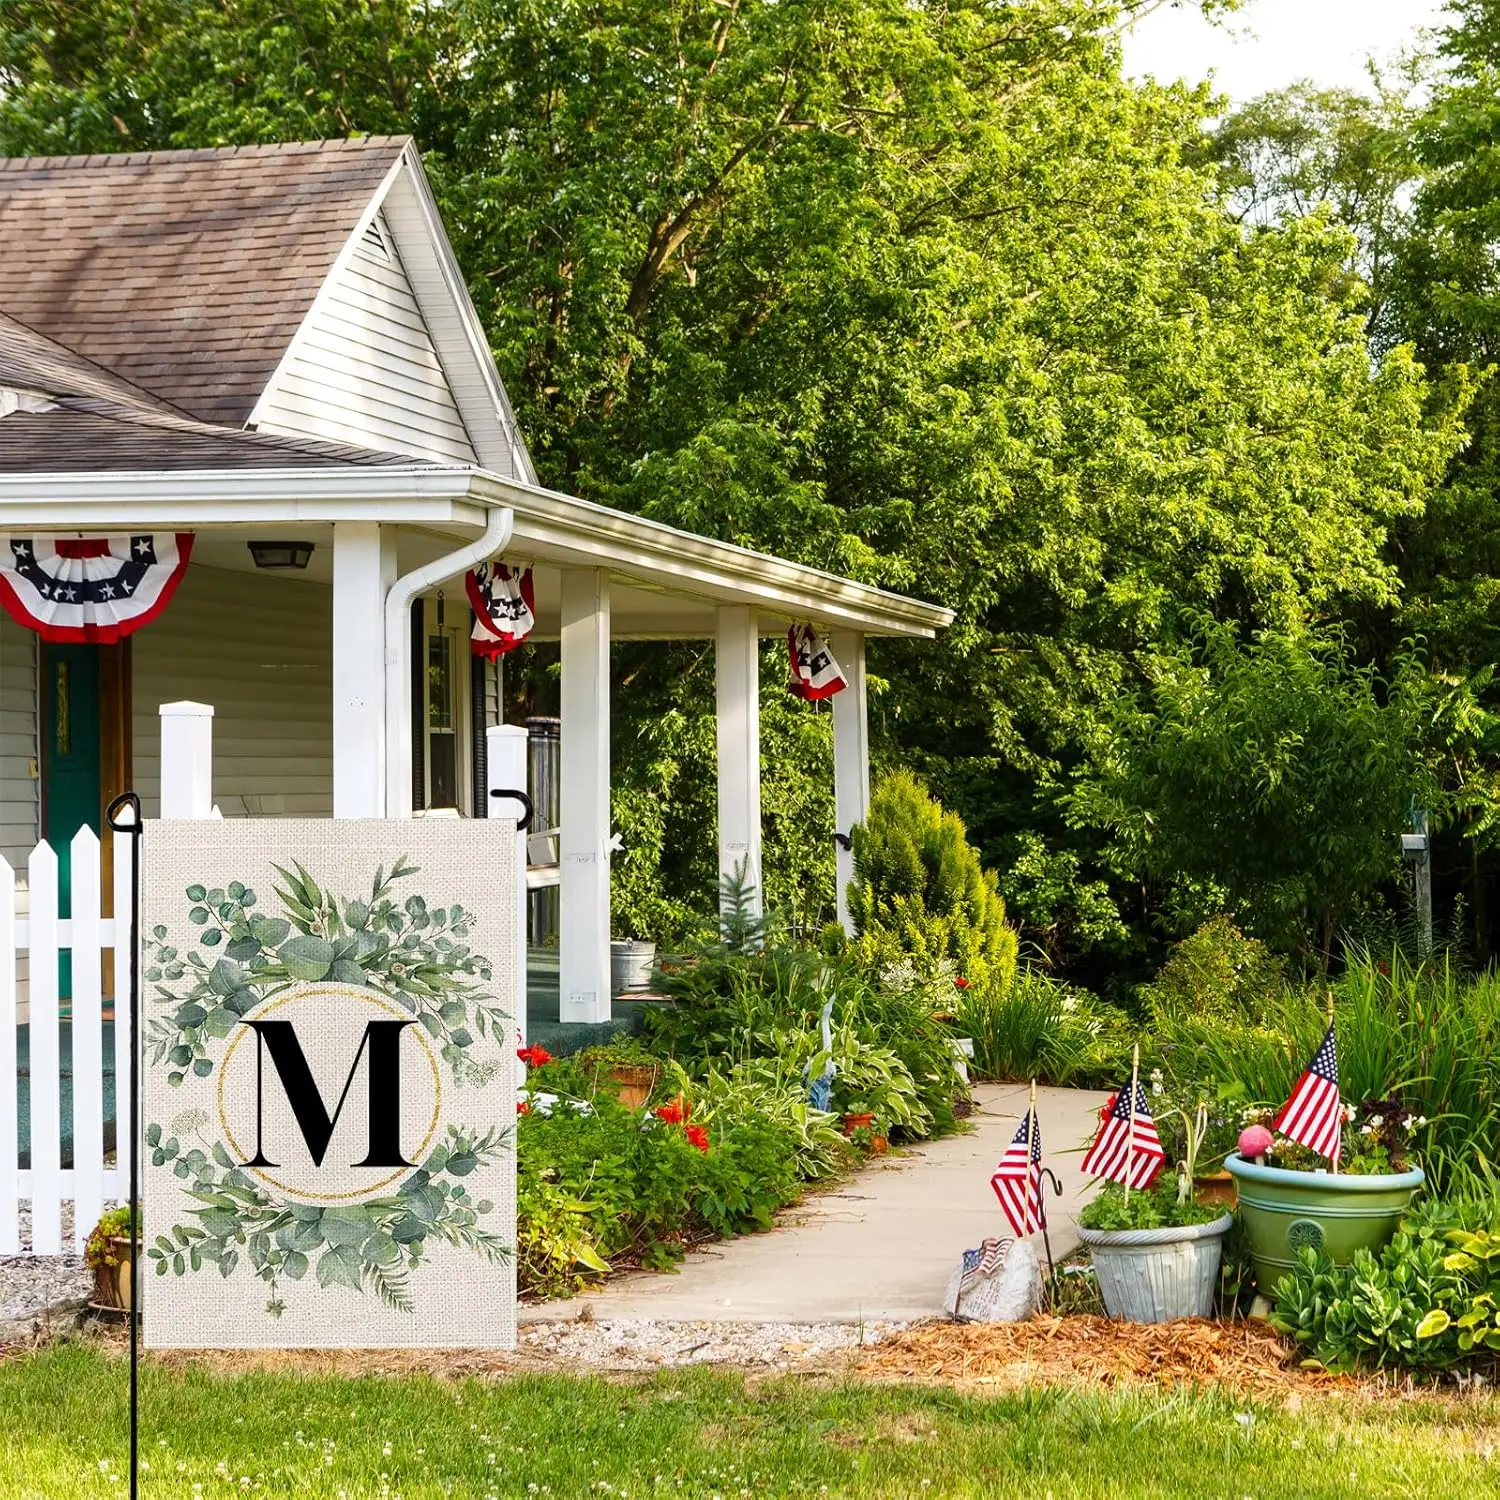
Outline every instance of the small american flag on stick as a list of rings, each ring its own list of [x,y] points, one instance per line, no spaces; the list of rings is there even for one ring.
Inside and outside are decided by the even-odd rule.
[[[1124,1183],[1131,1188],[1147,1188],[1153,1183],[1165,1159],[1165,1154],[1141,1084],[1136,1077],[1113,1097],[1102,1126],[1082,1162],[1083,1174]],[[1135,1094],[1134,1118],[1132,1122],[1131,1100],[1132,1086]]]
[[[1034,1109],[1029,1109],[991,1179],[1003,1212],[1015,1234],[1021,1236],[1029,1235],[1041,1226],[1041,1134]]]
[[[991,1276],[1014,1241],[1009,1238],[992,1238],[984,1240],[979,1248],[966,1250],[963,1254],[959,1290],[960,1297],[980,1278]]]
[[[1335,1025],[1331,1019],[1325,1036],[1294,1088],[1290,1097],[1273,1121],[1273,1128],[1292,1140],[1328,1158],[1336,1168],[1340,1155],[1343,1114],[1339,1093]]]

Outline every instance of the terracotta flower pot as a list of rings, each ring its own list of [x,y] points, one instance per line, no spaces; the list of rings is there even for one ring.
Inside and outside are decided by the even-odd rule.
[[[116,1236],[109,1239],[110,1253],[115,1263],[101,1263],[94,1267],[94,1301],[98,1306],[124,1310],[129,1307],[133,1269],[131,1240],[124,1236]]]
[[[846,1137],[852,1135],[854,1131],[862,1128],[867,1129],[873,1125],[873,1113],[865,1112],[846,1113],[843,1117],[843,1132]]]
[[[1228,1172],[1222,1169],[1213,1173],[1195,1175],[1193,1179],[1195,1201],[1205,1204],[1222,1204],[1232,1208],[1236,1201],[1235,1178]]]
[[[628,1108],[633,1109],[643,1107],[649,1098],[658,1076],[658,1069],[651,1065],[617,1063],[611,1065],[609,1074],[619,1101]]]
[[[885,1154],[888,1150],[888,1137],[883,1134],[872,1134],[870,1143],[872,1154]]]

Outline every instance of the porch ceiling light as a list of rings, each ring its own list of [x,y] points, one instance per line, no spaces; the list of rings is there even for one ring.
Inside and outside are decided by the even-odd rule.
[[[315,546],[311,541],[277,540],[256,541],[251,540],[247,544],[257,568],[268,569],[283,568],[306,569]]]

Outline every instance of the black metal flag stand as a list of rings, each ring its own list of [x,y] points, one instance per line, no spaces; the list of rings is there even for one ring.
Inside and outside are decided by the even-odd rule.
[[[125,939],[130,943],[129,974],[129,1099],[128,1122],[129,1160],[128,1200],[130,1216],[131,1270],[128,1318],[129,1336],[129,1500],[139,1500],[139,1288],[141,1264],[138,1251],[143,1239],[139,1195],[140,1152],[139,1047],[140,1025],[140,844],[142,826],[140,798],[133,792],[126,792],[111,800],[105,818],[111,833],[129,839],[131,869],[129,913],[114,912],[116,944]],[[118,1071],[120,1037],[116,1033],[116,1067]]]

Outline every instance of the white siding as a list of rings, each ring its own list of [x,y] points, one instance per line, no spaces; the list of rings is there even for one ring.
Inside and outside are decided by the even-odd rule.
[[[36,636],[6,616],[0,616],[0,852],[12,865],[24,885],[27,858],[38,837],[38,781],[32,774],[38,752],[38,729]]]
[[[383,219],[377,218],[331,286],[324,289],[261,405],[257,425],[261,431],[332,440],[439,462],[469,464],[479,462],[424,319]]]
[[[305,580],[191,566],[162,618],[133,637],[133,776],[147,816],[158,814],[160,775],[160,704],[189,699],[215,707],[213,797],[225,816],[332,816],[332,594],[329,585]]]

